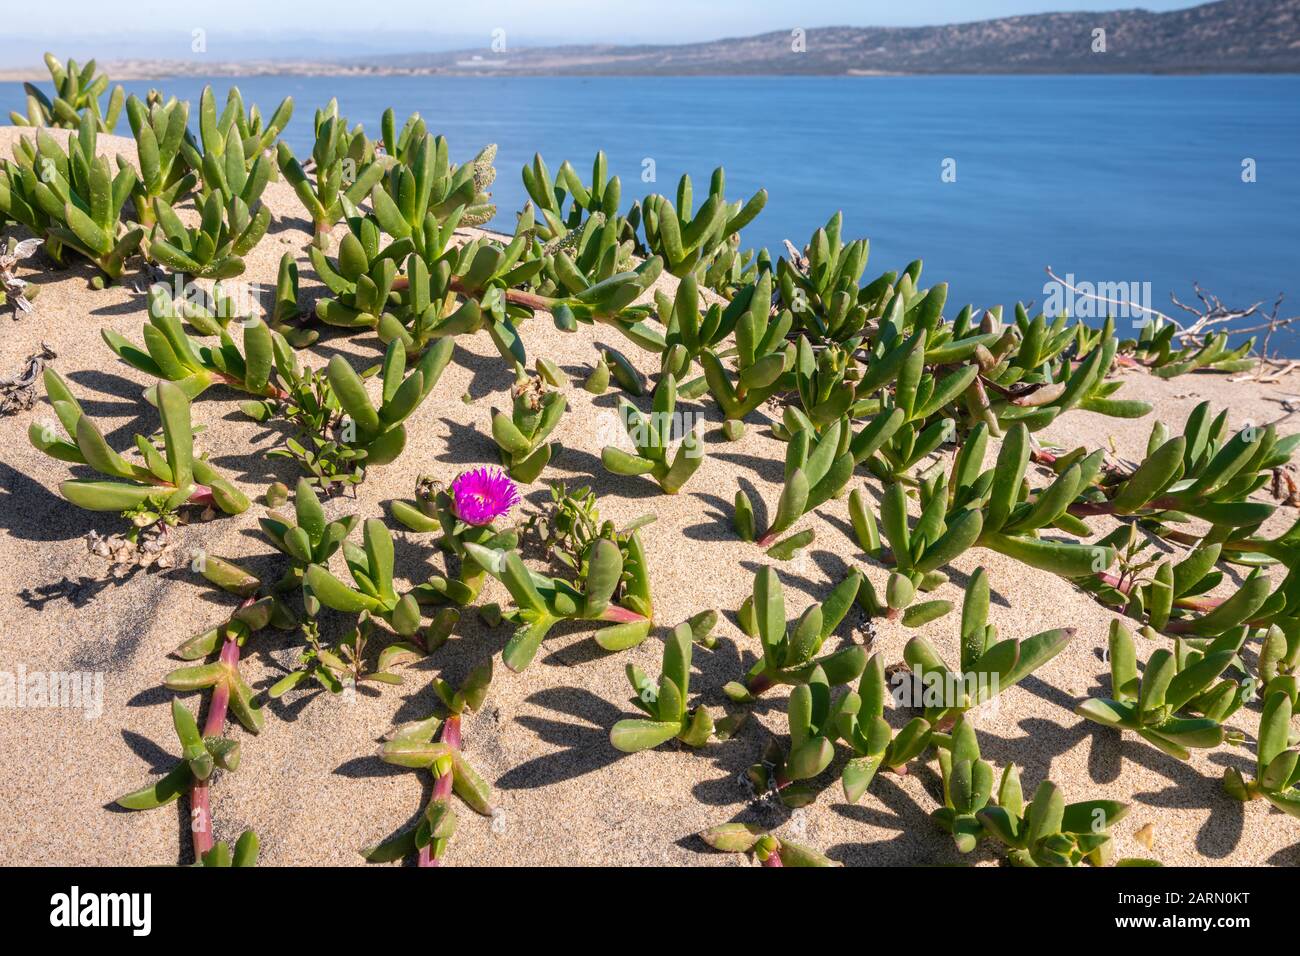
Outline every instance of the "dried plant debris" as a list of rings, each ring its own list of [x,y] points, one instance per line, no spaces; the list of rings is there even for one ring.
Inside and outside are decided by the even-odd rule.
[[[31,409],[36,401],[36,384],[41,378],[45,365],[56,357],[55,351],[43,342],[39,351],[28,356],[24,363],[20,372],[12,376],[0,377],[0,415],[7,415]]]
[[[29,287],[28,283],[17,276],[18,262],[34,257],[42,243],[42,239],[32,238],[19,242],[10,237],[4,251],[0,253],[0,306],[12,304],[14,320],[21,314],[34,312],[32,301],[36,296],[38,289]]]

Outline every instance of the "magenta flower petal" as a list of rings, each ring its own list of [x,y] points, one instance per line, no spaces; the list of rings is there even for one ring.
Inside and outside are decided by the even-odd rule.
[[[489,524],[496,518],[507,514],[521,499],[515,484],[501,469],[481,467],[462,473],[451,484],[454,510],[457,517],[471,525],[480,526]]]

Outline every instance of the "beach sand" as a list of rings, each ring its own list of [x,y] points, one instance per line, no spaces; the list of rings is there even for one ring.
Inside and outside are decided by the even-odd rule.
[[[621,755],[608,743],[611,724],[634,713],[623,668],[631,661],[658,675],[664,630],[709,607],[721,612],[715,649],[695,648],[691,700],[723,715],[722,684],[740,677],[760,650],[736,625],[735,614],[767,557],[733,533],[730,518],[737,483],[752,489],[769,515],[778,498],[784,448],[755,413],[741,442],[725,442],[711,400],[686,404],[706,419],[707,460],[678,496],[664,496],[650,480],[609,475],[599,464],[601,446],[618,437],[615,390],[596,398],[580,388],[601,343],[618,348],[651,373],[657,361],[605,326],[562,333],[542,314],[521,327],[530,360],[547,356],[572,378],[564,388],[569,408],[554,436],[564,447],[542,478],[593,486],[603,515],[623,524],[648,511],[657,521],[644,531],[658,630],[631,652],[605,654],[585,627],[558,628],[522,675],[498,665],[483,708],[464,722],[466,755],[492,785],[499,812],[491,821],[462,808],[450,864],[700,865],[745,862],[710,851],[694,834],[716,823],[747,819],[855,865],[989,864],[1000,859],[987,845],[965,858],[928,815],[940,804],[935,762],[904,776],[881,775],[856,807],[844,802],[838,779],[843,747],[815,804],[796,812],[752,804],[741,776],[783,721],[784,691],[769,693],[736,737],[692,752],[673,743],[635,755]],[[177,750],[162,676],[179,663],[167,655],[180,641],[225,619],[236,603],[184,566],[111,580],[105,561],[87,552],[86,533],[122,530],[118,517],[81,511],[56,494],[69,469],[28,444],[27,427],[54,415],[44,400],[0,423],[0,671],[103,671],[103,713],[93,720],[72,709],[0,709],[0,865],[169,864],[192,860],[185,803],[139,814],[119,811],[111,801],[170,767]],[[1133,804],[1115,830],[1117,856],[1151,856],[1169,865],[1300,863],[1300,824],[1259,801],[1244,806],[1222,792],[1224,767],[1253,767],[1252,749],[1223,746],[1183,762],[1073,715],[1072,707],[1110,684],[1102,654],[1112,613],[1065,581],[983,549],[957,560],[948,583],[933,595],[959,603],[970,572],[985,566],[995,592],[990,616],[1003,636],[1025,637],[1053,627],[1077,627],[1074,643],[979,718],[985,759],[1019,766],[1026,796],[1049,774],[1069,799],[1114,798]],[[264,865],[362,864],[358,850],[411,826],[429,793],[429,775],[388,766],[375,757],[379,738],[396,724],[434,712],[433,676],[459,682],[473,665],[500,652],[511,628],[487,628],[470,610],[446,647],[402,671],[402,686],[366,685],[347,697],[300,690],[268,704],[265,730],[255,737],[232,725],[244,751],[239,772],[219,774],[211,796],[217,837],[232,840],[251,826],[261,837]],[[56,272],[42,268],[21,273],[41,288],[34,315],[1,321],[0,374],[10,374],[44,341],[58,353],[54,365],[117,450],[160,424],[139,393],[151,380],[117,360],[99,337],[105,327],[138,341],[145,314],[143,276],[97,292],[84,265]],[[428,536],[409,533],[389,517],[388,502],[411,497],[420,474],[449,480],[464,467],[498,461],[489,433],[490,409],[507,407],[512,374],[483,333],[458,339],[453,363],[408,425],[409,447],[395,463],[373,470],[357,493],[330,499],[326,512],[383,518],[396,535],[398,577],[416,584],[445,563]],[[282,560],[257,533],[261,494],[272,480],[296,482],[295,463],[265,456],[278,435],[238,413],[239,394],[215,387],[193,404],[198,447],[255,502],[245,514],[177,528],[179,546],[246,562],[254,571],[278,574]],[[1284,435],[1300,426],[1281,404],[1300,389],[1296,375],[1270,386],[1231,382],[1223,375],[1192,375],[1168,381],[1130,370],[1119,396],[1147,399],[1175,432],[1199,400],[1229,409],[1232,427],[1278,421]],[[865,558],[852,539],[844,497],[799,525],[816,528],[816,541],[800,558],[777,565],[791,620],[857,566],[882,588],[886,570]],[[272,284],[283,252],[298,254],[305,308],[323,293],[304,251],[310,229],[290,188],[280,181],[266,191],[277,221],[248,261],[245,281]],[[1072,410],[1041,436],[1063,446],[1110,447],[1130,459],[1141,456],[1154,417],[1128,422]],[[249,641],[241,670],[261,692],[296,662],[296,633],[267,630]],[[914,633],[956,658],[958,614],[913,631],[879,620],[873,647],[891,664]],[[380,360],[377,337],[330,330],[301,359],[317,365],[340,353],[361,370]],[[1255,703],[1231,720],[1252,741],[1259,714]],[[101,150],[135,158],[131,141],[101,136]],[[1265,530],[1274,534],[1295,522],[1296,510],[1281,508]],[[549,497],[540,481],[523,489],[531,509]],[[508,603],[504,589],[491,580],[482,600]],[[1155,832],[1149,852],[1133,835],[1149,823]],[[0,154],[8,155],[18,130],[2,128]],[[845,624],[833,642],[865,637]],[[878,501],[878,481],[855,478]],[[1138,638],[1140,659],[1160,645]],[[343,617],[326,611],[337,634]]]

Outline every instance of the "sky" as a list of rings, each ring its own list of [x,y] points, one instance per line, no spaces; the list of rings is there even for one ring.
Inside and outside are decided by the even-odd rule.
[[[43,4],[2,0],[4,31],[0,44],[5,47],[42,36],[67,43],[81,39],[108,41],[137,56],[144,31],[159,35],[157,58],[165,58],[172,35],[187,39],[194,28],[203,28],[214,41],[232,33],[249,31],[282,43],[304,34],[357,38],[358,47],[425,49],[469,46],[499,28],[524,45],[561,42],[685,42],[754,34],[772,30],[832,25],[887,26],[937,24],[1061,10],[1103,10],[1138,7],[1164,11],[1195,5],[1187,0],[906,0],[802,0],[708,0],[475,0],[469,3],[440,0],[386,0],[370,9],[351,0],[223,0],[214,4],[180,4],[170,0],[129,0],[130,17],[106,17],[104,0],[58,0],[56,19]],[[357,16],[358,8],[383,14]]]

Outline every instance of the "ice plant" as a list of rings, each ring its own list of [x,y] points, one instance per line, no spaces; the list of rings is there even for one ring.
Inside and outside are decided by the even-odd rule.
[[[855,753],[844,766],[841,779],[845,798],[851,803],[856,803],[866,791],[878,771],[883,768],[891,772],[906,773],[905,765],[925,751],[931,744],[931,723],[922,717],[914,717],[895,733],[884,717],[884,707],[887,694],[884,665],[880,653],[875,653],[867,662],[856,692],[848,691],[837,706],[836,727],[839,735]]]
[[[734,701],[751,701],[777,684],[799,685],[807,682],[820,668],[831,687],[846,684],[862,673],[868,655],[862,647],[851,645],[833,653],[817,657],[819,651],[854,604],[862,579],[860,572],[852,571],[831,592],[823,603],[810,605],[790,630],[785,617],[783,589],[774,569],[766,565],[755,574],[753,594],[740,609],[739,620],[746,634],[760,638],[763,656],[750,668],[743,683],[730,682],[722,689]]]
[[[358,587],[352,588],[337,579],[321,564],[311,563],[304,573],[305,583],[310,592],[326,606],[343,613],[356,614],[366,612],[387,622],[402,636],[414,636],[420,628],[421,608],[412,592],[398,596],[393,584],[394,550],[391,534],[380,519],[368,519],[363,526],[363,546],[359,547],[343,539],[342,548],[351,576]]]
[[[94,58],[80,67],[73,58],[61,63],[51,52],[44,55],[44,61],[53,81],[54,97],[50,97],[33,84],[24,83],[27,111],[25,115],[14,111],[9,114],[14,126],[49,127],[76,129],[87,115],[91,118],[98,132],[111,133],[115,127],[123,105],[125,90],[119,85],[112,88],[105,108],[101,108],[100,98],[109,88],[110,78],[98,71]]]
[[[170,204],[160,198],[154,198],[153,207],[157,223],[145,249],[148,258],[180,275],[196,278],[228,279],[243,274],[245,267],[242,257],[254,249],[266,232],[271,222],[270,208],[236,194],[228,199],[220,190],[213,190],[200,205],[201,219],[198,228],[187,228]]]
[[[457,824],[456,814],[451,802],[453,793],[475,812],[489,817],[493,812],[490,787],[468,762],[462,751],[462,716],[481,707],[492,677],[492,663],[490,659],[470,672],[460,690],[455,690],[443,680],[435,678],[434,689],[449,715],[440,721],[437,716],[398,727],[382,746],[379,755],[384,762],[407,768],[433,771],[434,781],[431,797],[415,828],[361,852],[369,862],[390,862],[415,853],[421,867],[441,866]],[[439,741],[432,740],[440,732]]]
[[[1116,801],[1099,799],[1066,804],[1057,786],[1049,780],[1044,780],[1037,789],[1031,802],[1024,805],[1018,774],[1013,765],[1008,765],[1003,772],[996,804],[984,807],[975,814],[985,833],[1006,847],[1008,861],[1015,866],[1073,867],[1085,862],[1094,866],[1105,866],[1110,860],[1113,846],[1109,828],[1128,814],[1129,806]],[[1117,866],[1151,865],[1151,861],[1127,858],[1116,861]]]
[[[904,648],[904,658],[922,687],[918,692],[925,707],[925,717],[936,729],[950,726],[967,711],[984,703],[1013,686],[1058,655],[1075,636],[1075,628],[1050,629],[1023,640],[1009,638],[998,641],[996,627],[987,623],[990,590],[987,577],[981,568],[969,583],[963,603],[960,631],[960,662],[956,673],[950,670],[934,648],[922,636],[913,637]]]
[[[500,468],[479,467],[462,473],[451,484],[454,511],[457,517],[469,524],[478,527],[488,525],[497,518],[507,515],[520,499],[516,485]]]
[[[415,502],[399,500],[392,502],[390,507],[393,517],[410,530],[419,533],[438,533],[437,545],[459,559],[459,572],[455,577],[432,575],[424,582],[416,586],[413,592],[421,603],[451,603],[464,606],[474,603],[486,578],[486,572],[464,548],[467,542],[498,550],[509,550],[518,546],[519,534],[513,527],[497,528],[491,523],[477,525],[466,521],[457,514],[453,492],[432,479],[422,478],[417,485],[417,498]]]
[[[619,415],[635,448],[635,453],[629,453],[612,446],[606,446],[601,453],[602,464],[610,471],[625,476],[650,475],[666,494],[676,494],[704,461],[703,442],[694,428],[682,435],[675,454],[669,459],[669,447],[674,438],[673,432],[680,419],[675,415],[677,390],[674,376],[669,373],[662,376],[654,392],[652,409],[648,417],[641,414],[627,399],[619,399]]]
[[[1261,798],[1291,817],[1300,817],[1300,751],[1295,749],[1295,736],[1290,728],[1296,696],[1294,682],[1279,681],[1266,687],[1257,737],[1256,767],[1254,779],[1248,781],[1236,767],[1225,768],[1223,779],[1226,791],[1237,800],[1248,801]]]
[[[382,399],[378,407],[371,402],[362,379],[341,355],[333,355],[327,367],[327,378],[339,405],[354,425],[354,437],[344,442],[363,455],[363,468],[388,464],[397,458],[405,447],[407,435],[403,422],[428,396],[437,383],[451,358],[454,344],[453,339],[443,339],[425,352],[408,376],[406,372],[406,351],[400,340],[394,340],[387,348],[379,376],[382,383]]]
[[[624,719],[615,724],[610,733],[610,741],[617,750],[630,753],[653,748],[675,737],[690,747],[702,747],[713,733],[713,719],[705,707],[688,708],[691,663],[694,635],[690,621],[677,626],[665,642],[662,672],[657,684],[634,664],[627,664],[627,675],[634,691],[631,703],[647,715],[650,719]]]
[[[316,245],[323,247],[328,243],[330,230],[344,217],[356,214],[356,209],[383,175],[385,164],[376,158],[374,143],[367,138],[362,127],[348,128],[347,120],[339,115],[337,100],[331,100],[326,109],[316,111],[314,122],[315,137],[312,156],[315,166],[315,181],[310,180],[288,145],[282,141],[277,144],[277,160],[279,167],[311,218]]]
[[[1142,520],[1164,536],[1184,544],[1195,544],[1198,539],[1181,526],[1184,515],[1204,520],[1212,526],[1210,540],[1226,529],[1242,528],[1251,533],[1276,510],[1272,504],[1249,500],[1251,494],[1267,484],[1274,468],[1285,466],[1300,443],[1300,434],[1279,438],[1275,425],[1259,427],[1248,424],[1232,436],[1227,429],[1227,410],[1212,418],[1209,402],[1202,402],[1189,415],[1182,434],[1171,438],[1163,422],[1153,425],[1144,461],[1130,468],[1093,469],[1078,487],[1077,500],[1070,502],[1069,513],[1081,520],[1098,514]],[[1062,456],[1038,454],[1038,459],[1062,474],[1083,456],[1081,449]]]
[[[148,294],[149,320],[143,331],[143,349],[108,327],[101,328],[101,336],[110,349],[127,364],[149,375],[173,383],[190,399],[197,398],[213,385],[223,385],[265,399],[283,399],[287,393],[272,380],[273,373],[282,380],[298,375],[298,365],[292,349],[280,334],[269,329],[261,319],[249,318],[241,323],[243,350],[238,347],[231,332],[226,328],[208,329],[220,334],[220,344],[215,347],[202,344],[184,331],[182,317],[190,307],[173,299],[166,285],[160,283],[150,287]],[[145,394],[152,401],[155,389],[151,387]]]
[[[186,135],[181,141],[180,150],[190,168],[200,176],[200,195],[205,198],[214,191],[220,191],[227,197],[240,197],[250,208],[256,204],[268,183],[276,180],[276,164],[270,153],[281,131],[291,119],[294,105],[292,98],[285,98],[270,118],[264,123],[259,109],[255,105],[246,112],[242,95],[237,87],[230,87],[222,113],[217,113],[215,96],[209,85],[201,92],[198,116],[199,139]]]
[[[500,450],[503,465],[507,467],[512,478],[526,484],[535,481],[553,456],[557,445],[546,442],[566,410],[566,399],[561,391],[548,390],[542,376],[530,377],[522,366],[517,364],[515,383],[511,390],[512,405],[509,417],[494,408],[492,412],[492,436]]]
[[[596,632],[595,639],[606,650],[622,650],[642,642],[651,630],[653,613],[644,551],[638,533],[634,531],[622,546],[611,537],[596,538],[586,552],[577,581],[573,583],[528,570],[516,550],[502,551],[466,542],[465,550],[477,563],[507,587],[517,607],[503,617],[517,626],[501,655],[510,670],[520,672],[531,663],[547,634],[561,620],[607,621],[611,625]]]
[[[734,822],[712,827],[699,835],[713,849],[726,853],[751,853],[764,867],[832,867],[841,865],[818,852],[801,844],[780,838],[753,824]]]
[[[772,285],[770,273],[762,273],[754,284],[741,291],[732,303],[741,302],[744,307],[736,309],[734,332],[736,344],[734,362],[735,374],[734,383],[718,352],[711,348],[700,348],[699,356],[709,391],[729,421],[741,421],[785,387],[781,377],[794,365],[795,346],[785,341],[794,320],[788,311],[773,319],[770,308]]]
[[[642,204],[642,224],[646,250],[664,259],[666,269],[672,275],[682,277],[692,273],[701,274],[725,245],[728,238],[742,229],[761,212],[767,202],[767,190],[761,189],[743,205],[739,200],[729,204],[725,198],[725,173],[720,166],[712,175],[708,196],[697,210],[693,205],[693,189],[690,175],[682,175],[676,195],[676,205],[666,197],[656,194],[649,195]]]
[[[787,807],[796,808],[805,806],[815,800],[820,788],[808,782],[820,775],[834,759],[834,744],[838,735],[837,720],[842,700],[831,703],[831,686],[821,666],[815,666],[805,681],[792,688],[786,707],[790,739],[788,751],[774,738],[769,741],[761,761],[748,769],[747,778],[759,796],[773,794]]]
[[[135,444],[145,464],[135,465],[110,448],[101,432],[86,415],[59,374],[46,366],[44,380],[47,395],[68,438],[60,437],[52,423],[32,422],[28,435],[34,447],[59,460],[90,466],[111,480],[71,479],[60,483],[61,494],[75,505],[94,511],[128,512],[155,520],[187,504],[215,508],[229,514],[239,514],[248,508],[248,499],[204,459],[193,454],[193,436],[189,401],[179,387],[164,381],[157,386],[157,402],[162,424],[162,452],[145,436],[135,435]]]
[[[126,260],[137,254],[146,231],[135,224],[123,224],[123,210],[138,180],[131,166],[122,160],[115,175],[106,157],[98,155],[95,117],[86,111],[76,134],[68,137],[65,150],[46,129],[36,129],[34,141],[23,138],[15,144],[14,161],[5,161],[0,182],[0,213],[14,219],[44,239],[46,253],[62,264],[64,248],[72,249],[94,264],[100,272],[92,282],[98,287],[122,277]]]
[[[946,747],[939,747],[938,757],[943,788],[943,806],[933,813],[935,820],[953,836],[957,849],[963,853],[970,853],[984,834],[984,828],[978,816],[995,799],[993,766],[982,758],[974,728],[963,716],[954,726]],[[1014,779],[1014,788],[1006,786],[1007,793],[998,794],[998,801],[1005,797],[1012,801],[1019,793],[1018,780],[1004,776],[1003,783],[1008,786]]]
[[[1257,341],[1252,335],[1235,348],[1229,348],[1229,332],[1207,335],[1203,341],[1175,347],[1173,342],[1180,329],[1173,323],[1160,318],[1145,322],[1137,339],[1122,344],[1156,375],[1162,378],[1171,378],[1200,370],[1223,372],[1243,372],[1255,367],[1255,359],[1249,357]]]
[[[1112,698],[1089,698],[1076,707],[1076,713],[1103,726],[1133,731],[1167,754],[1185,760],[1190,757],[1189,748],[1213,748],[1225,740],[1224,721],[1244,703],[1245,688],[1235,681],[1218,679],[1231,666],[1246,635],[1241,629],[1216,639],[1200,651],[1178,641],[1174,652],[1162,647],[1151,654],[1139,678],[1134,644],[1130,632],[1118,621],[1112,621],[1109,637]]]
[[[210,791],[214,770],[236,771],[240,761],[240,742],[223,736],[227,717],[231,713],[252,735],[261,732],[265,719],[261,708],[254,702],[252,689],[238,671],[241,647],[251,634],[270,624],[285,625],[274,599],[256,600],[247,596],[225,624],[187,639],[174,653],[185,660],[199,660],[220,648],[217,661],[178,668],[164,677],[165,687],[182,693],[211,688],[212,692],[201,733],[192,711],[174,698],[172,702],[173,723],[181,746],[181,760],[158,781],[118,798],[115,802],[127,810],[146,810],[166,805],[187,794],[190,800],[190,826],[196,865],[230,866],[230,849],[224,844],[214,844]],[[256,862],[257,838],[248,830],[236,844],[235,865],[251,865]]]
[[[788,246],[789,255],[778,260],[776,267],[776,288],[782,305],[793,313],[797,322],[797,329],[817,342],[847,342],[860,335],[881,304],[882,297],[890,291],[897,274],[888,273],[865,287],[860,284],[869,259],[869,242],[865,239],[842,242],[843,215],[837,212],[815,232],[801,254]]]
[[[808,529],[777,540],[805,515],[842,492],[852,477],[854,460],[848,450],[848,420],[839,419],[819,434],[812,428],[801,429],[789,437],[785,461],[785,480],[775,512],[767,528],[757,539],[757,544],[774,557],[784,561],[813,540],[813,530]],[[755,540],[753,504],[743,490],[737,490],[734,524],[743,540]]]
[[[327,522],[319,498],[311,484],[306,478],[299,478],[295,492],[295,511],[293,520],[274,511],[259,519],[259,525],[264,535],[276,549],[290,558],[290,568],[274,589],[278,592],[284,592],[301,586],[308,567],[314,564],[324,566],[355,528],[358,518],[355,514]]]

